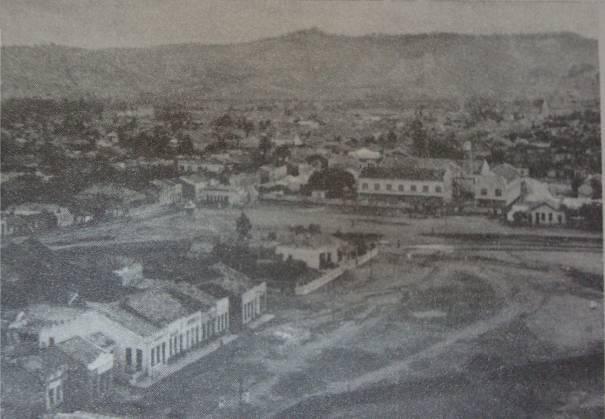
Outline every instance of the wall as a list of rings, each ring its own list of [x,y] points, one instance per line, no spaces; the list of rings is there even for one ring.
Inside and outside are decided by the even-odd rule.
[[[241,311],[242,324],[246,324],[260,316],[265,309],[266,311],[266,283],[264,282],[247,291],[243,294],[241,298],[242,302]],[[246,309],[248,303],[252,303],[252,316],[250,316],[246,313]],[[262,304],[265,304],[264,310],[261,309]],[[260,302],[264,299],[263,303]]]
[[[276,247],[276,254],[281,255],[285,261],[290,257],[293,259],[305,262],[308,267],[315,269],[320,269],[320,253],[331,254],[331,261],[334,263],[338,263],[338,246],[325,246],[314,248],[295,247],[284,245],[280,245]]]
[[[356,259],[352,259],[347,262],[342,264],[342,266],[329,271],[323,275],[316,279],[303,285],[297,286],[295,288],[295,295],[306,295],[324,286],[339,277],[348,269],[352,269],[366,263],[378,255],[378,249],[374,248]]]
[[[506,183],[504,178],[497,178],[494,176],[476,176],[475,178],[474,193],[475,199],[481,201],[481,200],[498,201],[504,204],[506,201],[505,190],[506,192]],[[498,188],[500,191],[500,196],[495,195]],[[485,189],[487,194],[483,196],[481,192]]]
[[[545,205],[543,205],[531,211],[531,224],[536,225],[562,225],[566,223],[565,213],[553,209]],[[539,216],[539,221],[538,223],[535,216]],[[561,216],[561,221],[560,223],[557,216]],[[552,219],[548,218],[552,216]]]

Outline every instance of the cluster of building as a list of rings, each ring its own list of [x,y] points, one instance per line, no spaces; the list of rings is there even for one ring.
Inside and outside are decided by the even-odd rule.
[[[3,136],[11,152],[1,178],[3,189],[16,184],[27,175],[52,186],[60,176],[44,158],[50,148],[63,155],[66,165],[74,164],[86,174],[102,163],[116,171],[125,185],[131,177],[146,176],[147,186],[134,188],[107,184],[89,185],[68,203],[11,205],[3,210],[1,234],[19,236],[56,227],[87,223],[102,217],[127,215],[138,206],[175,204],[223,206],[241,206],[254,202],[259,196],[270,198],[311,196],[320,200],[327,196],[326,191],[308,188],[312,174],[327,168],[343,170],[355,177],[354,194],[361,203],[384,202],[409,204],[416,208],[436,207],[468,197],[477,205],[506,213],[511,204],[506,191],[510,182],[519,177],[539,179],[544,182],[569,184],[577,170],[586,181],[579,193],[591,187],[589,180],[599,175],[589,169],[601,145],[595,141],[599,126],[590,115],[595,106],[551,99],[522,103],[504,103],[494,108],[502,120],[475,120],[462,103],[457,111],[445,106],[420,112],[413,110],[397,111],[343,110],[337,104],[326,107],[310,104],[275,106],[246,106],[226,112],[216,109],[178,109],[180,124],[175,124],[170,110],[158,111],[149,106],[131,106],[124,109],[107,109],[84,120],[78,132],[60,130],[63,119],[57,116],[31,116],[4,129]],[[475,159],[465,156],[464,160],[410,157],[414,154],[409,125],[421,120],[428,138],[464,137],[470,128],[490,133],[473,143]],[[167,150],[138,150],[140,136],[167,142]],[[511,163],[483,167],[479,161],[493,161],[493,149],[502,150],[501,160]],[[544,168],[529,167],[536,161],[545,162]],[[55,134],[48,138],[48,127],[54,127]],[[464,153],[472,156],[471,150],[464,148]]]
[[[267,290],[265,282],[253,280],[238,271],[219,263],[210,267],[206,275],[197,282],[178,282],[148,279],[144,286],[124,288],[126,294],[113,302],[81,301],[75,298],[68,305],[34,304],[12,312],[12,320],[5,312],[3,322],[2,393],[3,412],[31,413],[28,417],[36,417],[45,412],[68,411],[93,408],[109,400],[116,385],[145,386],[177,371],[209,351],[208,346],[220,344],[224,337],[240,331],[267,312]]]
[[[398,160],[396,165],[380,164],[363,168],[357,182],[357,193],[360,200],[376,202],[403,203],[416,207],[437,208],[455,207],[461,203],[471,202],[474,207],[488,210],[492,213],[505,215],[505,219],[512,223],[521,223],[535,225],[564,225],[567,221],[567,210],[576,209],[585,204],[600,203],[600,199],[593,199],[593,191],[590,185],[592,177],[588,177],[580,187],[578,198],[570,198],[552,191],[548,184],[529,176],[529,171],[525,168],[518,168],[506,163],[491,167],[485,160],[476,162],[470,157],[461,162],[447,159],[410,159]],[[600,186],[600,175],[597,182]]]

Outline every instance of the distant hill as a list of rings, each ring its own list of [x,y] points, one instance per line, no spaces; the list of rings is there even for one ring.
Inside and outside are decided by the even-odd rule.
[[[312,29],[252,42],[227,45],[182,44],[143,48],[89,50],[52,45],[28,47],[10,46],[2,48],[1,70],[2,78],[2,97],[52,96],[57,97],[91,94],[102,97],[133,98],[146,94],[163,97],[210,99],[293,98],[329,100],[333,99],[392,98],[456,98],[477,94],[511,97],[548,96],[555,94],[595,98],[598,94],[598,68],[597,41],[569,33],[517,35],[466,35],[456,34],[372,35],[357,37],[334,35]]]

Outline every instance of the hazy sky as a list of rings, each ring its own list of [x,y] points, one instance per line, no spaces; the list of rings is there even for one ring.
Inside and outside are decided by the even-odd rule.
[[[97,48],[105,47],[140,46],[187,42],[220,43],[247,41],[316,26],[325,32],[358,35],[375,32],[394,33],[443,32],[492,33],[570,31],[594,38],[598,37],[598,16],[596,3],[539,2],[529,3],[525,0],[448,2],[432,0],[242,0],[0,0],[0,25],[3,45],[52,43]]]

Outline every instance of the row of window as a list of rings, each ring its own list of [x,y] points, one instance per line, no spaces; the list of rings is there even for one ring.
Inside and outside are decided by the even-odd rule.
[[[203,341],[215,335],[216,332],[220,333],[228,328],[228,315],[225,313],[216,318],[205,323],[200,326],[196,325],[185,332],[170,338],[168,344],[168,353],[169,358],[174,356],[194,346],[198,345]],[[166,362],[166,343],[164,342],[151,349],[150,354],[151,366]]]
[[[502,195],[502,190],[498,188],[497,187],[494,191],[494,195],[497,197],[501,197]],[[482,188],[480,192],[481,196],[487,196],[488,194],[488,189],[486,188]]]
[[[536,212],[534,216],[535,218],[535,223],[546,222],[547,214],[543,212]],[[548,213],[548,222],[551,223],[553,222],[554,216],[553,218],[553,213]],[[561,224],[562,222],[562,216],[561,214],[557,214],[557,223]]]
[[[443,189],[441,185],[435,185],[433,191],[436,193],[441,193]],[[422,185],[422,193],[430,193],[430,189],[429,185]],[[418,192],[418,185],[411,184],[409,192]],[[374,191],[381,191],[381,183],[374,183]],[[399,192],[405,192],[405,188],[403,184],[396,185]],[[386,191],[393,191],[393,184],[385,184]],[[362,183],[362,190],[369,190],[369,183]]]
[[[244,323],[250,320],[254,319],[255,312],[254,301],[250,301],[252,302],[249,302],[244,305],[243,320]]]
[[[97,394],[102,395],[108,392],[111,386],[111,371],[107,371],[104,373],[96,376],[95,382],[93,382],[93,386],[92,390],[93,394]]]
[[[229,197],[225,195],[206,195],[206,196],[202,198],[207,202],[213,202],[213,203],[217,202],[224,203],[228,203],[229,199]]]
[[[48,390],[48,400],[49,408],[51,408],[57,406],[61,404],[63,400],[63,393],[62,386],[60,383],[59,385],[55,387]]]

